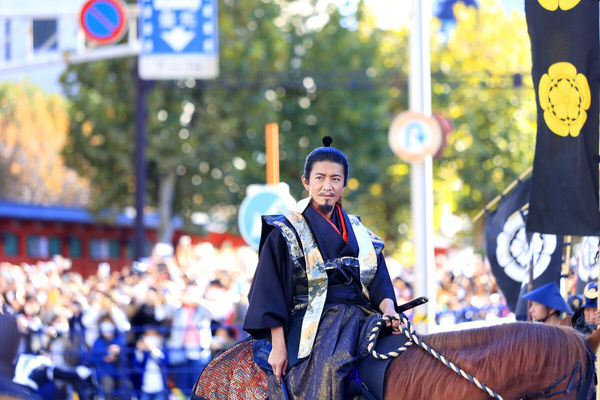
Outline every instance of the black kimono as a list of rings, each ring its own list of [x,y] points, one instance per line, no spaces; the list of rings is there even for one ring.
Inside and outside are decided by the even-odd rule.
[[[297,281],[299,276],[293,273],[294,265],[290,256],[286,240],[280,231],[264,221],[259,254],[259,262],[249,294],[249,306],[243,328],[255,338],[270,337],[270,328],[284,326],[290,367],[283,378],[290,398],[307,399],[344,399],[344,380],[351,371],[357,357],[358,338],[361,327],[371,313],[380,312],[379,305],[384,298],[395,299],[393,288],[382,253],[377,254],[377,269],[368,288],[369,300],[362,292],[359,267],[347,265],[327,269],[327,295],[310,356],[297,359],[299,320],[291,318],[294,296],[304,289]],[[345,257],[358,257],[359,247],[355,233],[348,216],[339,206],[335,208],[331,222],[309,204],[302,213],[313,235],[324,262]],[[269,380],[269,398],[282,398],[281,387],[270,373]],[[347,243],[342,236],[344,224],[347,232]]]

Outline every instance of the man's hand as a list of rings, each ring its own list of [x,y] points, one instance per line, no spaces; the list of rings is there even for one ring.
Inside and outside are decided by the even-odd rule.
[[[592,314],[591,323],[596,325],[600,325],[600,311],[597,311],[597,310]]]
[[[272,349],[268,358],[268,362],[271,366],[278,383],[281,384],[281,376],[285,374],[288,364],[288,358],[283,327],[279,327],[271,328]]]
[[[281,348],[277,348],[273,347],[270,353],[268,358],[268,362],[271,366],[273,368],[273,372],[276,378],[278,383],[281,384],[281,376],[284,375],[287,368],[288,362],[287,351],[286,347]]]
[[[393,300],[386,298],[381,301],[379,307],[382,312],[382,316],[384,317],[388,316],[394,319],[391,321],[387,321],[386,324],[387,327],[392,327],[393,334],[398,334],[402,332],[400,328],[401,324],[398,313],[396,313]]]

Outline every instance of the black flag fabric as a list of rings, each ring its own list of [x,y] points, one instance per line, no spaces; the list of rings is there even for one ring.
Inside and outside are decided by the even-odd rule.
[[[582,238],[577,253],[578,264],[577,267],[577,274],[576,293],[582,294],[587,283],[592,282],[598,282],[598,258],[599,238],[595,236],[587,236]]]
[[[533,263],[534,288],[538,287],[553,281],[559,284],[561,269],[562,248],[563,240],[555,235],[534,233],[530,235],[526,230],[526,223],[528,216],[527,206],[531,189],[531,178],[521,182],[507,195],[501,199],[496,210],[486,212],[485,239],[487,257],[490,263],[493,274],[504,296],[511,311],[516,313],[518,319],[525,319],[527,310],[517,306],[521,292],[526,293],[526,288],[529,281],[529,264]]]
[[[600,234],[598,141],[599,127],[598,81],[599,67],[599,11],[598,0],[526,0],[526,17],[531,44],[532,60],[532,75],[537,103],[537,135],[532,180],[532,189],[527,226],[528,231],[564,235],[591,236]]]

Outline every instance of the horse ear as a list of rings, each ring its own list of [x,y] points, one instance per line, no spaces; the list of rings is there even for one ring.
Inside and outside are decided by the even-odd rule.
[[[586,340],[594,352],[595,354],[597,350],[600,343],[600,330],[595,330],[591,335],[586,338]]]

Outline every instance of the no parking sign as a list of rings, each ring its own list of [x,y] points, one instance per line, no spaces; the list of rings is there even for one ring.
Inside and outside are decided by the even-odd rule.
[[[127,26],[127,13],[126,8],[122,1],[118,0],[89,0],[84,3],[80,13],[80,24],[85,34],[88,39],[99,44],[110,44],[118,42],[122,37],[126,30]]]
[[[280,214],[286,210],[294,208],[296,202],[289,192],[289,186],[283,182],[276,185],[262,185],[256,184],[248,186],[247,194],[241,204],[238,216],[238,226],[242,236],[249,246],[257,250],[260,242],[261,228],[261,219],[262,215]]]

